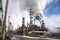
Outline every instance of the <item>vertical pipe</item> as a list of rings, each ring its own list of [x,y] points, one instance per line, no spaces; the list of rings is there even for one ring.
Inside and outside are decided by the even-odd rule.
[[[34,26],[35,24],[35,17],[34,19]]]
[[[27,23],[27,34],[28,32],[28,21]]]
[[[23,16],[22,23],[23,31],[23,35],[25,35],[25,18]]]
[[[8,18],[8,33],[10,28],[9,25],[10,16]]]
[[[5,13],[3,23],[3,28],[2,32],[3,30],[2,36],[2,40],[5,40],[6,32],[6,20],[7,18],[6,19],[7,15],[8,4],[9,0],[6,0],[6,2]]]

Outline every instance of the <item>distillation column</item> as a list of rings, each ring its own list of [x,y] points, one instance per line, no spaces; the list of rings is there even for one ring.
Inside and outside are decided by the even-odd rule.
[[[33,22],[32,24],[33,20],[33,11],[34,10],[30,9],[30,26],[32,26]]]
[[[23,31],[23,35],[25,35],[25,18],[23,16],[22,23]]]

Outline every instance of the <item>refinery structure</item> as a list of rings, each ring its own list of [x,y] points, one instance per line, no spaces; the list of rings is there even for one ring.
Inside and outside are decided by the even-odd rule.
[[[16,30],[16,34],[21,35],[29,35],[33,36],[30,34],[37,33],[35,34],[46,35],[47,33],[47,29],[45,28],[45,24],[43,19],[42,21],[42,14],[41,14],[37,12],[36,14],[30,7],[29,11],[30,9],[29,14],[30,12],[30,23],[27,22],[27,27],[25,24],[25,18],[23,16],[22,21],[22,26],[17,29]],[[35,22],[36,24],[35,20],[38,20],[40,22],[40,26],[36,25]],[[35,15],[33,14],[35,13]],[[34,16],[34,20],[33,18]],[[39,14],[40,14],[40,15],[39,16]]]
[[[4,40],[6,35],[8,36],[13,34],[25,36],[37,36],[38,33],[40,37],[41,36],[46,36],[47,35],[47,31],[48,31],[45,27],[45,23],[43,19],[42,18],[43,16],[40,12],[39,14],[39,10],[35,10],[31,8],[29,8],[29,13],[30,19],[30,23],[27,22],[27,27],[25,24],[25,18],[23,16],[22,20],[22,24],[20,28],[19,26],[19,28],[14,31],[16,32],[13,31],[13,27],[12,22],[9,21],[10,20],[10,16],[8,16],[8,22],[8,26],[6,26],[6,21],[7,17],[6,19],[7,15],[8,3],[10,1],[7,0],[6,3],[5,13],[4,18],[3,24],[3,28],[2,32],[3,30],[2,34],[3,32],[2,39]],[[36,25],[35,22],[36,24],[35,20],[38,20],[40,24],[40,26]],[[8,32],[6,31],[6,27],[8,27]],[[17,27],[18,27],[18,26],[17,25]]]
[[[28,7],[29,9],[28,9],[28,12],[29,12],[29,20],[31,20],[29,22],[27,21],[27,25],[25,25],[25,22],[26,22],[25,17],[22,17],[22,25],[20,26],[19,25],[17,26],[18,28],[16,30],[13,30],[14,28],[13,29],[14,26],[10,20],[11,17],[10,16],[8,16],[8,19],[7,19],[7,15],[8,14],[7,11],[8,11],[8,4],[9,4],[9,0],[6,1],[6,6],[5,6],[5,13],[3,17],[3,13],[2,13],[3,11],[2,10],[1,0],[0,0],[0,13],[1,15],[0,15],[0,19],[2,20],[0,24],[2,24],[0,25],[1,27],[0,27],[0,30],[2,30],[2,32],[0,32],[2,36],[1,38],[2,38],[2,40],[15,40],[14,37],[17,38],[17,39],[20,38],[19,40],[22,39],[22,40],[25,40],[26,38],[28,38],[27,40],[29,39],[30,40],[31,39],[33,40],[34,39],[37,38],[36,40],[39,39],[40,40],[40,37],[42,37],[42,38],[50,36],[51,34],[48,32],[48,29],[46,28],[46,26],[45,26],[45,22],[44,22],[43,15],[41,14],[40,10],[35,10],[33,8],[30,8]],[[39,21],[39,26],[38,25],[36,25],[36,20]],[[7,22],[6,20],[8,20]],[[9,23],[7,24],[7,23]],[[27,37],[25,38],[25,37]],[[2,25],[2,26],[1,25]],[[37,38],[38,37],[38,38]],[[24,38],[25,38],[25,39]],[[30,39],[29,38],[30,38]]]

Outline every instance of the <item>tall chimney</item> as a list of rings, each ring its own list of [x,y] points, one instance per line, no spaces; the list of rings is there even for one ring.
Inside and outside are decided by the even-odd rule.
[[[23,35],[25,35],[25,18],[23,16],[22,23],[23,31]]]
[[[22,27],[26,26],[25,25],[25,18],[23,16],[22,23]]]

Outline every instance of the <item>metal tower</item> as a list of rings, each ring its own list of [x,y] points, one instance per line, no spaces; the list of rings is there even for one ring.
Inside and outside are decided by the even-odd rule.
[[[22,23],[23,31],[23,35],[25,35],[25,18],[23,16]]]
[[[33,17],[33,11],[34,10],[30,9],[30,26],[32,25],[33,19],[32,21]]]

